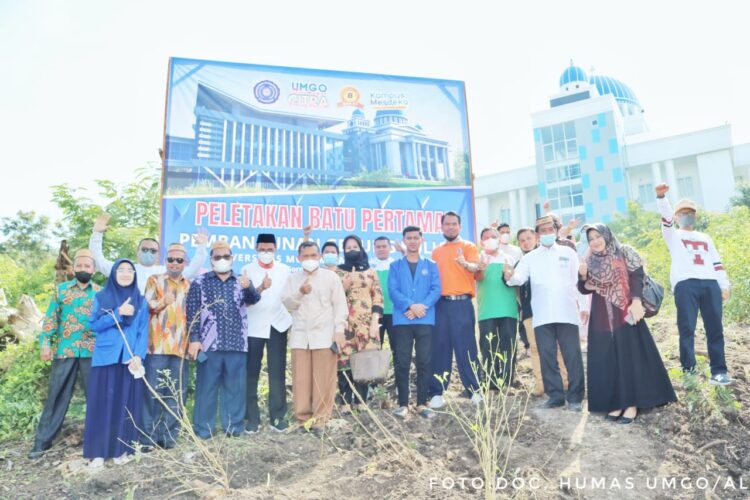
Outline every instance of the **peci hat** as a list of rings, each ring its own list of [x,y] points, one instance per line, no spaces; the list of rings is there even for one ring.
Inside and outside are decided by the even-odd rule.
[[[186,250],[184,246],[184,245],[177,243],[173,243],[171,244],[170,244],[167,250],[167,253],[173,251],[178,251],[187,254]]]
[[[256,245],[260,243],[271,243],[275,245],[277,244],[276,242],[276,238],[274,234],[266,233],[259,233],[256,239]]]
[[[226,249],[230,251],[231,253],[231,247],[227,241],[223,240],[217,240],[212,243],[210,252],[212,255],[214,251],[218,249]]]
[[[696,203],[689,199],[683,198],[677,202],[674,208],[674,212],[675,214],[681,210],[686,209],[691,210],[697,213],[697,207]]]

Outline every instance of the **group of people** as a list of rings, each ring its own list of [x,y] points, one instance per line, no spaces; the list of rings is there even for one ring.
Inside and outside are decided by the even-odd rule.
[[[292,420],[302,429],[320,435],[337,404],[341,415],[364,409],[372,390],[367,381],[353,378],[351,359],[363,350],[382,349],[386,336],[392,352],[397,396],[396,417],[406,418],[410,412],[410,367],[416,365],[416,398],[413,412],[429,420],[446,404],[444,397],[455,363],[465,396],[478,405],[483,404],[483,386],[494,392],[518,383],[514,381],[519,334],[530,355],[535,384],[531,394],[549,396],[541,407],[580,411],[588,386],[588,409],[620,423],[632,423],[639,410],[677,401],[660,355],[646,323],[643,302],[644,262],[634,249],[620,243],[605,224],[585,224],[579,232],[579,242],[554,213],[539,217],[534,228],[519,228],[515,235],[520,247],[512,245],[509,224],[494,224],[482,230],[478,244],[461,239],[461,216],[449,211],[442,216],[443,241],[427,260],[422,253],[424,239],[420,227],[406,226],[398,243],[383,235],[374,240],[372,264],[361,239],[355,235],[318,245],[306,231],[298,249],[299,269],[293,269],[278,260],[275,234],[256,234],[254,261],[235,273],[231,246],[220,239],[208,246],[208,234],[200,231],[192,259],[182,244],[170,244],[164,265],[158,265],[159,242],[150,238],[139,241],[136,260],[105,260],[101,246],[107,218],[97,219],[88,247],[74,254],[75,279],[59,285],[50,303],[40,337],[42,360],[53,360],[49,389],[30,457],[40,458],[59,432],[78,377],[88,397],[83,446],[91,467],[101,467],[109,457],[119,464],[128,462],[136,446],[172,448],[178,436],[187,394],[189,362],[197,362],[192,431],[204,440],[216,435],[217,411],[225,435],[256,434],[261,428],[258,388],[263,356],[267,363],[269,429],[280,432],[288,430],[286,389],[287,349],[291,349]],[[695,369],[694,334],[699,311],[706,327],[712,384],[731,384],[724,358],[721,301],[729,299],[729,282],[711,238],[695,230],[697,206],[682,199],[673,211],[665,196],[669,186],[656,186],[664,238],[672,257],[671,281],[677,307],[681,366],[686,372]],[[97,269],[109,277],[102,290],[91,279]],[[586,380],[580,339],[588,335]],[[199,274],[207,256],[212,270]],[[392,258],[394,247],[404,255]]]

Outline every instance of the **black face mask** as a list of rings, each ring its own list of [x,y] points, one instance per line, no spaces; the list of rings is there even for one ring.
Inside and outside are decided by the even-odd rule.
[[[344,254],[345,260],[345,262],[349,263],[350,262],[356,262],[360,257],[360,251],[349,251],[351,252],[347,252]]]
[[[76,273],[75,271],[75,276],[78,281],[84,284],[88,283],[91,279],[93,275],[93,274],[88,272],[82,271],[77,271]]]

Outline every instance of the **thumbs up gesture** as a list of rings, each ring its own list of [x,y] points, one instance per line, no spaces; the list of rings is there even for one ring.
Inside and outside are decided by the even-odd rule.
[[[134,306],[129,302],[131,301],[130,297],[128,297],[119,308],[119,314],[122,316],[132,316],[134,313]]]
[[[352,277],[356,270],[355,266],[353,266],[351,272],[352,273],[347,273],[343,278],[342,282],[343,288],[348,291],[351,287],[352,283]]]
[[[168,291],[165,292],[164,301],[164,305],[168,306],[172,304],[176,301],[176,298],[175,293]]]
[[[261,285],[263,290],[270,288],[272,284],[272,280],[268,272],[267,271]]]
[[[513,275],[513,268],[510,263],[506,260],[503,265],[503,271],[506,281],[510,279]]]
[[[478,265],[478,270],[482,271],[486,270],[489,264],[490,260],[490,256],[486,253],[482,253],[480,256],[480,261]]]
[[[579,275],[582,280],[585,280],[587,277],[587,271],[588,271],[586,262],[582,261],[579,266]]]
[[[301,294],[305,295],[309,294],[312,290],[311,284],[309,282],[310,277],[308,277],[301,286],[299,290]]]
[[[247,289],[251,285],[251,281],[247,275],[247,270],[243,268],[242,273],[242,274],[239,280],[240,285],[243,289]]]

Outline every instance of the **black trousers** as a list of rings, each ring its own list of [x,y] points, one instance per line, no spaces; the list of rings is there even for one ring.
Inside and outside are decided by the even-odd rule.
[[[387,332],[390,347],[392,352],[394,352],[394,342],[392,333],[393,331],[393,320],[392,314],[384,314],[380,320],[380,337],[381,347],[383,344]]]
[[[62,427],[73,393],[76,382],[78,378],[85,395],[87,391],[87,386],[91,365],[91,358],[66,358],[53,360],[48,392],[41,416],[39,421],[35,438],[35,448],[48,449]]]
[[[527,335],[526,329],[525,329],[523,321],[518,321],[518,329],[519,337],[525,349],[529,349],[530,348],[530,344]]]
[[[482,373],[485,380],[489,382],[491,388],[497,390],[502,386],[507,386],[513,382],[515,368],[517,344],[516,340],[517,322],[515,318],[505,317],[503,318],[492,318],[479,321],[480,341],[480,349],[482,361]]]
[[[412,353],[416,352],[414,357],[417,374],[417,405],[427,405],[428,393],[432,371],[431,359],[432,353],[432,325],[418,325],[400,325],[394,326],[391,338],[394,351],[394,366],[399,406],[408,406],[410,388],[409,373],[412,360]]]
[[[279,332],[271,327],[270,339],[264,339],[248,337],[247,399],[246,418],[250,424],[260,425],[260,411],[258,403],[258,386],[263,356],[265,349],[269,385],[268,404],[269,420],[273,425],[284,420],[286,415],[287,409],[285,377],[286,369],[287,332]]]
[[[369,386],[365,383],[354,382],[353,375],[351,369],[338,371],[338,387],[339,391],[338,398],[338,404],[346,404],[350,405],[354,404],[365,403],[366,402]]]
[[[566,400],[570,403],[579,403],[583,401],[585,390],[584,373],[580,345],[578,325],[563,323],[553,323],[535,327],[534,329],[541,365],[542,375],[545,391],[552,401],[562,401]],[[557,359],[557,349],[558,343],[567,370],[569,383],[567,395],[564,391]]]

